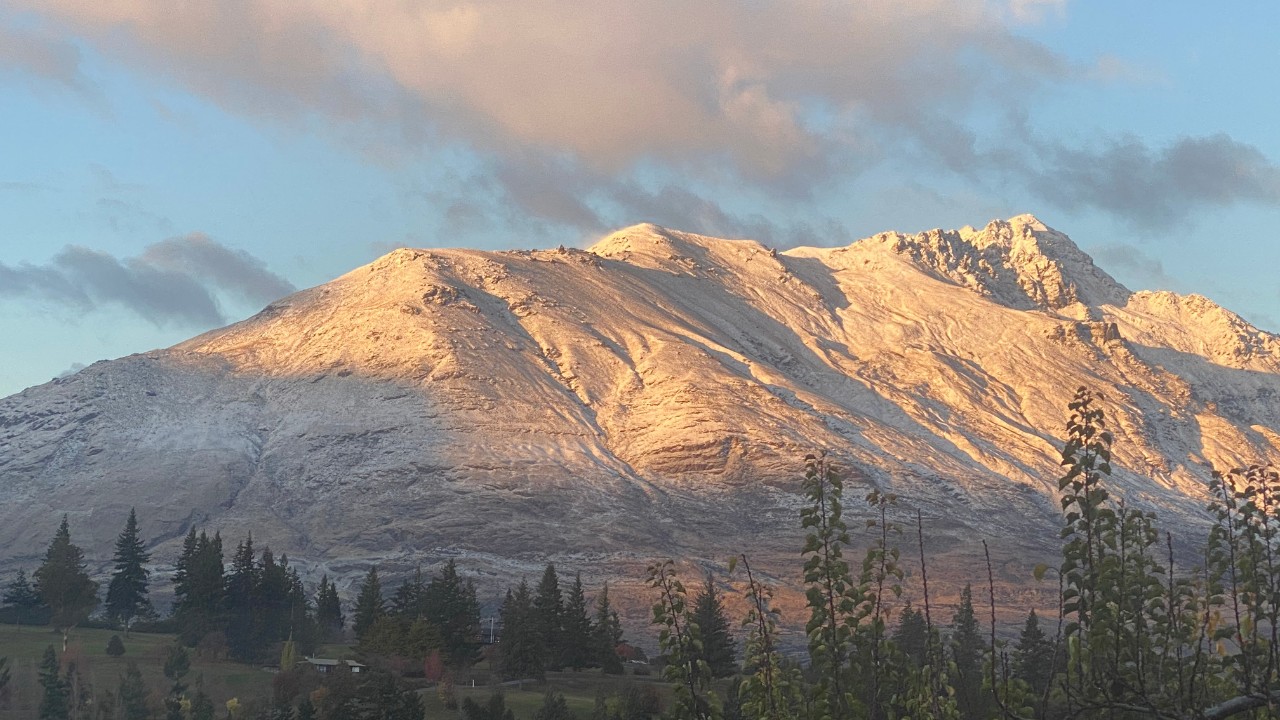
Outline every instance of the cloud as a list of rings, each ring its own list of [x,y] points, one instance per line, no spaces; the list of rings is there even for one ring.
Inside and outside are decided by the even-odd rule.
[[[289,282],[265,269],[262,262],[247,253],[226,248],[201,233],[171,238],[149,246],[139,257],[119,259],[109,254],[74,245],[65,247],[46,264],[8,266],[0,263],[0,297],[43,299],[86,313],[101,305],[119,305],[158,326],[172,325],[210,327],[227,322],[217,298],[221,294],[235,301],[264,304],[294,290]]]
[[[194,232],[184,236],[170,238],[148,246],[137,261],[162,270],[202,279],[202,281],[252,303],[264,305],[295,291],[295,287],[282,277],[267,270],[263,262],[244,251],[227,248],[202,233]]]
[[[66,378],[76,374],[87,367],[84,363],[77,362],[73,362],[69,367],[55,376],[58,379]]]
[[[1241,143],[1224,134],[1182,138],[1156,151],[1134,137],[1110,142],[1099,150],[1058,147],[1046,148],[1042,165],[1025,168],[1034,192],[1066,209],[1097,208],[1134,224],[1138,229],[1153,232],[1165,230],[1188,218],[1197,209],[1228,206],[1245,201],[1280,206],[1280,168],[1254,146]]]
[[[495,219],[528,232],[562,236],[566,229],[591,242],[605,231],[642,221],[707,235],[750,238],[781,246],[841,244],[851,240],[848,230],[836,220],[821,217],[811,222],[779,222],[760,213],[736,213],[712,198],[675,181],[645,181],[596,172],[563,158],[526,153],[497,159],[469,178],[449,181],[450,191],[430,193],[429,200],[444,208],[444,226],[448,234],[484,233]]]
[[[410,0],[371,4],[364,0],[244,0],[192,4],[175,13],[171,0],[5,0],[34,30],[3,29],[24,42],[11,61],[57,82],[83,85],[78,46],[167,80],[234,113],[306,129],[321,127],[389,162],[410,162],[459,149],[496,174],[474,182],[479,193],[511,203],[510,207],[436,191],[446,227],[479,229],[501,222],[587,229],[640,219],[618,217],[626,209],[694,220],[696,229],[800,235],[808,231],[717,210],[746,194],[790,201],[795,206],[889,165],[982,187],[1025,186],[1059,208],[1099,210],[1155,233],[1201,209],[1245,202],[1276,204],[1276,166],[1255,148],[1222,135],[1184,139],[1159,149],[1134,138],[1100,138],[1077,145],[1050,144],[1034,139],[1035,100],[1046,89],[1077,83],[1147,82],[1157,78],[1114,55],[1073,62],[1026,37],[1019,25],[1065,18],[1067,0],[757,0],[596,0]]]
[[[1117,243],[1099,247],[1091,250],[1091,254],[1099,264],[1116,273],[1137,278],[1145,283],[1144,289],[1172,290],[1180,284],[1165,271],[1162,261],[1149,255],[1131,244]]]
[[[96,104],[101,104],[101,91],[83,72],[81,65],[82,58],[80,50],[67,39],[47,30],[23,28],[2,22],[5,18],[0,14],[0,71],[6,70],[36,77],[59,86]]]
[[[925,133],[947,112],[962,112],[984,101],[1008,97],[1045,77],[1070,72],[1064,60],[1008,31],[985,0],[863,0],[847,3],[808,0],[743,3],[732,0],[580,3],[575,0],[414,0],[370,6],[363,0],[254,0],[204,4],[175,13],[169,0],[10,0],[12,4],[81,39],[106,55],[160,73],[236,112],[294,121],[316,115],[365,128],[395,127],[407,142],[461,141],[482,152],[536,151],[564,154],[594,171],[618,173],[641,161],[658,161],[693,173],[712,164],[755,182],[822,182],[816,175],[830,156],[873,145],[877,127],[923,117],[908,133]]]

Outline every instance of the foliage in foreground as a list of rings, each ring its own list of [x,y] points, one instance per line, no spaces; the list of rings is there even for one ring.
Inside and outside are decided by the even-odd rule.
[[[875,537],[856,571],[843,556],[850,542],[843,501],[843,482],[825,456],[808,456],[803,487],[810,503],[800,515],[806,533],[803,572],[809,609],[807,630],[809,667],[803,675],[781,656],[770,589],[753,574],[745,554],[729,563],[746,569],[746,677],[721,700],[711,682],[702,617],[691,610],[672,561],[657,562],[648,569],[665,678],[675,685],[675,703],[667,716],[677,720],[717,720],[730,712],[735,720],[898,720],[954,720],[1079,718],[1189,720],[1280,716],[1280,475],[1267,465],[1212,474],[1214,525],[1205,544],[1203,565],[1187,569],[1175,565],[1172,536],[1159,530],[1155,517],[1113,498],[1108,489],[1112,442],[1098,398],[1082,387],[1070,404],[1059,487],[1063,519],[1058,619],[1050,636],[1032,610],[1013,649],[996,640],[993,574],[988,553],[985,601],[991,615],[984,631],[970,586],[966,586],[946,637],[933,621],[920,513],[915,519],[922,597],[919,609],[907,604],[893,633],[888,628],[891,603],[901,594],[905,567],[896,540],[902,529],[890,516],[897,499],[874,490],[866,496],[865,524]],[[1038,580],[1051,570],[1043,565],[1035,570]]]

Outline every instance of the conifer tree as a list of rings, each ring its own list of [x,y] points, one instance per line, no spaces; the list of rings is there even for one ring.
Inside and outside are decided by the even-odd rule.
[[[39,706],[39,720],[67,720],[70,712],[70,688],[61,675],[57,655],[51,644],[45,650],[39,668],[38,680],[42,690],[41,700]]]
[[[135,509],[131,509],[124,529],[116,541],[114,559],[114,569],[106,596],[106,610],[109,619],[122,625],[127,638],[132,621],[136,618],[151,612],[151,604],[148,595],[148,584],[149,572],[144,566],[150,559],[139,536]]]
[[[983,678],[983,658],[985,643],[974,610],[971,585],[966,584],[962,592],[960,604],[953,618],[950,646],[955,676],[954,683],[959,707],[967,718],[986,717],[985,713],[988,703],[986,695],[982,692]]]
[[[65,648],[67,631],[86,618],[98,604],[97,593],[98,585],[88,577],[81,549],[71,542],[67,517],[64,515],[58,530],[48,549],[43,564],[34,574],[36,590],[51,611],[51,625],[63,631]]]
[[[427,583],[419,566],[411,578],[405,580],[392,596],[389,613],[410,621],[428,615],[428,594]]]
[[[607,674],[623,674],[623,664],[617,654],[617,646],[623,642],[623,633],[618,615],[612,608],[609,598],[609,589],[607,581],[595,599],[595,619],[593,625],[593,642],[596,654],[596,660]]]
[[[1054,644],[1046,635],[1040,627],[1037,615],[1033,609],[1028,614],[1024,627],[1014,648],[1012,661],[1014,677],[1025,681],[1036,696],[1042,695],[1051,681],[1055,670]]]
[[[122,720],[148,720],[150,716],[150,709],[148,705],[148,698],[149,692],[138,666],[132,659],[128,664],[119,684],[117,695]]]
[[[576,670],[590,666],[595,659],[593,630],[588,613],[584,590],[579,572],[575,577],[564,606],[563,625],[563,658],[565,666]]]
[[[287,556],[282,555],[281,564],[287,570],[288,588],[287,604],[289,609],[286,628],[282,628],[282,637],[296,642],[299,651],[308,654],[313,652],[319,639],[319,631],[305,587],[296,568],[289,567]]]
[[[701,635],[701,648],[696,654],[699,659],[707,663],[715,678],[728,677],[737,671],[736,653],[736,642],[730,630],[729,621],[723,606],[723,597],[715,585],[713,576],[708,572],[703,586],[693,602],[692,618],[699,628]]]
[[[242,661],[250,660],[257,645],[255,641],[255,615],[259,585],[259,569],[256,563],[252,537],[251,533],[238,546],[232,561],[232,566],[226,580],[226,631],[227,643],[232,657]]]
[[[226,613],[226,581],[224,576],[222,540],[218,532],[211,540],[203,531],[197,536],[193,527],[184,541],[183,549],[177,563],[174,579],[174,600],[173,613],[181,640],[187,646],[194,646],[209,633],[220,628]]]
[[[2,599],[5,606],[12,609],[12,621],[18,624],[42,624],[48,621],[48,609],[39,593],[31,583],[25,571],[20,569],[14,581],[8,586]]]
[[[563,601],[554,564],[548,563],[541,579],[536,589],[533,601],[534,621],[541,644],[544,649],[545,665],[548,670],[558,670],[564,667],[563,619],[564,611]]]
[[[291,629],[290,624],[292,617],[292,585],[287,564],[287,557],[282,556],[279,563],[269,547],[265,547],[261,552],[256,575],[256,586],[254,592],[253,622],[255,645],[259,647],[288,638]]]
[[[916,667],[922,667],[926,661],[928,638],[928,633],[924,616],[909,603],[901,611],[898,626],[892,638],[899,651],[913,662]]]
[[[532,599],[527,583],[523,579],[514,591],[509,589],[501,609],[502,638],[499,646],[501,675],[507,679],[541,679],[544,675],[544,651],[536,625]]]
[[[375,622],[386,614],[380,581],[378,575],[376,566],[372,566],[361,583],[354,612],[353,627],[357,638],[361,638],[373,626]]]
[[[474,585],[460,576],[454,561],[449,559],[439,574],[433,577],[425,592],[426,618],[439,628],[443,650],[450,665],[456,667],[470,666],[475,660],[476,653],[480,646],[480,625],[479,608]]]
[[[316,621],[322,639],[327,641],[332,640],[340,636],[345,622],[335,585],[329,582],[326,575],[323,575],[316,599]]]

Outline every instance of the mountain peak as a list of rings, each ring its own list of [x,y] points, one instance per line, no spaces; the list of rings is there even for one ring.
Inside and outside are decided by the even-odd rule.
[[[1087,309],[1107,305],[1122,305],[1132,293],[1103,270],[1066,235],[1051,228],[1033,215],[1023,214],[1004,220],[993,220],[980,230],[967,226],[958,230],[935,229],[912,235],[893,232],[879,234],[865,241],[877,244],[909,260],[925,271],[971,289],[1011,307],[1059,312],[1073,308],[1072,315],[1089,314]]]

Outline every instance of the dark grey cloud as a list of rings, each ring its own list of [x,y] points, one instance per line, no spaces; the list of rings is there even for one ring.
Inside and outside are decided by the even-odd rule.
[[[210,328],[227,322],[219,303],[219,295],[241,302],[264,304],[294,290],[289,282],[267,270],[261,261],[242,251],[231,250],[198,233],[154,243],[138,257],[120,259],[109,254],[79,246],[66,246],[46,264],[0,265],[0,297],[38,299],[63,305],[82,313],[103,305],[118,305],[159,326],[174,325]]]
[[[4,17],[0,14],[0,72],[8,71],[22,75],[35,77],[78,95],[96,105],[103,105],[101,90],[83,73],[81,52],[66,36],[44,29],[23,28],[4,22]]]
[[[1187,137],[1155,150],[1137,138],[1116,139],[1097,150],[1070,148],[1061,146],[1041,148],[1041,158],[1024,168],[1033,190],[1050,202],[1069,210],[1085,208],[1099,209],[1132,224],[1137,229],[1157,233],[1180,223],[1201,209],[1225,207],[1244,202],[1280,206],[1280,168],[1257,148],[1222,134],[1200,137]]]
[[[780,246],[845,244],[852,239],[843,224],[828,218],[799,222],[780,222],[760,213],[734,212],[708,194],[671,181],[650,184],[593,170],[564,157],[548,157],[534,153],[520,153],[501,158],[474,176],[451,183],[452,192],[430,194],[427,199],[442,208],[447,234],[483,234],[499,223],[528,232],[562,237],[566,230],[588,239],[625,225],[649,222],[686,231],[715,236],[749,238]]]
[[[1122,243],[1117,243],[1089,249],[1092,257],[1101,265],[1114,274],[1133,278],[1142,282],[1142,289],[1174,290],[1179,283],[1167,273],[1161,260],[1146,253],[1134,245]]]
[[[250,302],[263,305],[295,291],[295,287],[282,277],[268,270],[262,261],[243,250],[227,248],[199,231],[183,236],[166,239],[147,247],[138,261],[153,267],[194,277]]]

